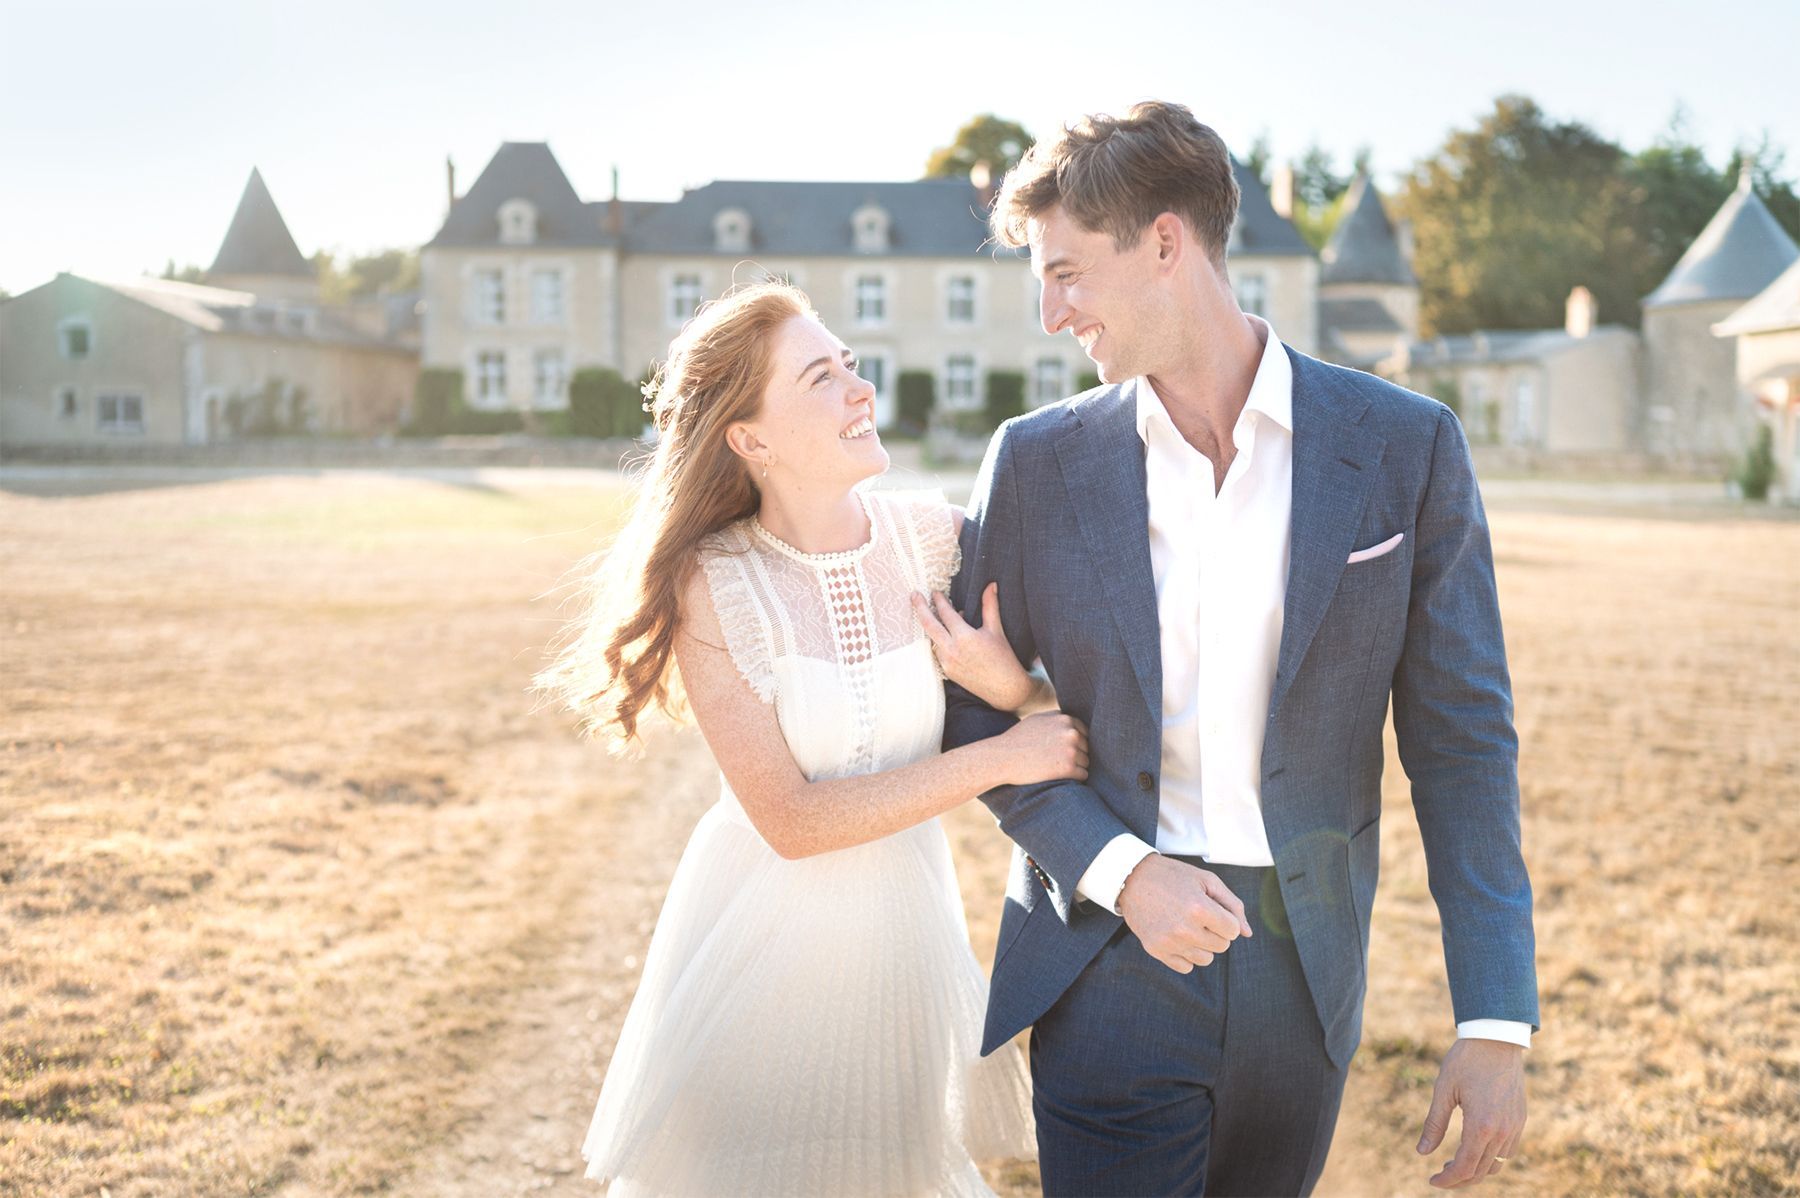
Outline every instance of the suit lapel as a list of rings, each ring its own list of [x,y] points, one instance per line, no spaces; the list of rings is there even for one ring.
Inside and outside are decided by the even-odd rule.
[[[1161,721],[1162,687],[1157,599],[1148,542],[1148,508],[1144,446],[1136,428],[1136,387],[1127,383],[1076,408],[1080,424],[1057,441],[1056,450],[1065,486],[1089,551],[1099,571],[1108,604],[1153,719]]]
[[[1272,715],[1279,707],[1323,619],[1351,553],[1385,447],[1385,440],[1359,424],[1368,401],[1340,382],[1320,364],[1289,349],[1294,378],[1293,403],[1292,505],[1290,519],[1290,556],[1283,625],[1276,675],[1269,710]]]

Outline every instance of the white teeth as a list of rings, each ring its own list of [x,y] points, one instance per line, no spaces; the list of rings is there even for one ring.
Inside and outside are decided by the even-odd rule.
[[[870,434],[874,431],[874,427],[870,419],[865,417],[840,434],[840,439],[857,439]]]

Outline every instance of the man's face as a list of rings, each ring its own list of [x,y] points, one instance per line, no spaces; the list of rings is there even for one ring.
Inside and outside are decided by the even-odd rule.
[[[1118,250],[1110,234],[1084,229],[1059,206],[1028,222],[1027,234],[1032,270],[1042,283],[1040,310],[1042,328],[1052,335],[1069,329],[1095,364],[1101,381],[1115,383],[1153,371],[1163,337],[1162,289],[1158,284],[1156,239],[1152,228],[1145,229],[1136,245],[1124,251]]]

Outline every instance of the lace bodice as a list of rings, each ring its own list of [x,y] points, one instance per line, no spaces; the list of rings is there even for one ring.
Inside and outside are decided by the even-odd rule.
[[[910,604],[913,593],[945,590],[960,561],[952,511],[938,492],[858,492],[870,519],[870,538],[857,549],[812,555],[785,543],[750,516],[711,536],[702,544],[701,561],[728,650],[740,672],[760,699],[774,704],[796,761],[809,777],[846,776],[886,768],[917,755],[928,729],[898,738],[881,735],[884,725],[894,732],[894,701],[935,709],[936,723],[941,730],[941,689],[929,685],[939,679],[928,641]]]

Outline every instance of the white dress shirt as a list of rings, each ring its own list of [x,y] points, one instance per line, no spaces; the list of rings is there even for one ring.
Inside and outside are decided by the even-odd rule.
[[[1245,404],[1231,432],[1236,453],[1216,492],[1214,464],[1182,437],[1147,377],[1136,379],[1137,427],[1145,445],[1149,546],[1159,619],[1163,689],[1161,782],[1155,846],[1125,833],[1103,847],[1078,882],[1077,894],[1115,910],[1126,878],[1144,857],[1155,852],[1199,857],[1213,863],[1252,866],[1273,865],[1260,804],[1261,755],[1284,618],[1289,563],[1293,457],[1292,365],[1268,322],[1248,315],[1264,346]],[[1477,1019],[1458,1024],[1459,1037],[1497,1039],[1529,1047],[1529,1024]]]

